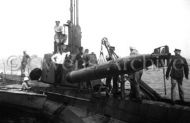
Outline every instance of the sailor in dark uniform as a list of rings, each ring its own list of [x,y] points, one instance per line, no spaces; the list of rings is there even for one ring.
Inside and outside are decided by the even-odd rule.
[[[130,75],[129,74],[130,88],[131,86],[130,94],[130,98],[133,100],[138,101],[142,101],[142,97],[140,91],[140,87],[139,83],[140,83],[143,72],[143,70],[139,70],[141,71],[138,71]],[[136,48],[132,47],[130,47],[130,56],[134,56],[139,55],[138,50]]]
[[[84,68],[83,62],[84,64],[83,55],[83,47],[79,47],[78,51],[79,51],[77,55],[76,56],[74,64],[75,62],[75,70],[81,69]],[[84,89],[84,82],[79,82],[78,84],[79,92],[83,87]]]
[[[117,97],[119,93],[118,86],[119,75],[114,75],[112,76],[107,76],[106,79],[106,84],[107,90],[106,95],[109,96],[111,90],[114,97]],[[106,58],[107,61],[113,61],[117,59],[113,57],[114,51],[115,51],[115,47],[110,47],[110,52],[109,57]],[[113,79],[113,89],[111,83],[111,82]]]
[[[178,85],[179,95],[181,102],[184,102],[184,94],[183,90],[182,85],[184,75],[185,73],[185,78],[188,79],[189,70],[187,62],[185,58],[180,55],[181,51],[180,49],[175,49],[174,52],[175,52],[175,56],[173,56],[171,61],[168,66],[166,73],[166,79],[170,78],[169,77],[169,73],[171,77],[171,100],[173,104],[175,100],[174,97],[175,99],[175,92],[176,82]]]

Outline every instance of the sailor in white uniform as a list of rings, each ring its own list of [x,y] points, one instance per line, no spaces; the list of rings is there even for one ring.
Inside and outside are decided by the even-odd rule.
[[[54,64],[55,62],[55,84],[60,84],[62,80],[63,68],[63,64],[65,59],[66,53],[58,53],[54,54],[51,58],[51,59],[53,62]]]

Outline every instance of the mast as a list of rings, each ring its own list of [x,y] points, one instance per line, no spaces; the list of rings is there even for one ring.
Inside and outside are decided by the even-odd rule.
[[[73,3],[73,20],[74,18],[73,23],[75,26],[76,24],[76,1],[74,0]]]
[[[70,0],[70,19],[73,24],[73,0]]]
[[[79,17],[78,19],[79,15],[79,11],[78,7],[79,5],[78,0],[76,0],[76,25],[79,25]]]
[[[69,37],[68,35],[69,39],[67,40],[70,42],[68,42],[70,50],[70,51],[72,54],[76,54],[78,52],[78,48],[81,47],[81,29],[79,25],[79,13],[78,2],[79,4],[78,0],[70,0],[70,23],[68,28],[69,32],[68,30],[69,34],[68,33]]]

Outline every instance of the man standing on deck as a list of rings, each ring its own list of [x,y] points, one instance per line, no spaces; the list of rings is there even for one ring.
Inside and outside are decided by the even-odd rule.
[[[23,51],[23,55],[21,63],[21,76],[25,75],[25,72],[26,66],[29,62],[30,60],[30,56],[25,52],[27,51]]]
[[[166,73],[166,78],[168,81],[169,75],[170,73],[171,79],[171,100],[174,105],[175,101],[175,92],[176,82],[178,85],[179,95],[181,102],[184,102],[184,94],[182,86],[183,78],[183,77],[185,73],[185,78],[188,79],[189,70],[187,62],[185,58],[180,55],[181,51],[180,49],[175,49],[174,52],[175,52],[175,56],[173,56],[171,61],[168,66]]]
[[[130,86],[131,88],[130,93],[130,97],[131,99],[135,99],[137,101],[141,101],[142,99],[140,92],[140,87],[139,83],[140,83],[143,72],[142,70],[139,71],[134,73],[130,75],[129,76]],[[130,47],[130,56],[134,56],[139,54],[137,50],[133,47]]]
[[[119,92],[118,87],[118,82],[119,76],[118,75],[114,75],[112,76],[107,76],[106,79],[106,84],[107,90],[106,94],[108,97],[111,90],[112,90],[113,96],[116,97],[117,97]],[[112,46],[111,45],[110,50],[109,54],[110,52],[109,56],[105,59],[108,61],[114,60],[113,61],[117,59],[113,56],[115,49],[116,48]],[[113,79],[113,87],[112,89],[111,82]]]
[[[55,75],[54,73],[55,77],[55,85],[60,84],[61,84],[63,71],[63,65],[65,58],[66,54],[60,53],[59,52],[55,54],[51,57],[51,59],[53,62],[54,64],[55,62]]]
[[[83,47],[79,47],[78,51],[79,49],[79,51],[77,55],[76,54],[75,63],[75,70],[81,69],[84,68],[84,64],[83,55],[84,55],[83,51]],[[84,82],[79,82],[78,84],[79,92],[83,87],[84,89]]]
[[[83,47],[79,47],[79,52],[76,56],[75,61],[75,68],[76,70],[84,68],[84,64],[83,66],[84,62],[83,57]]]
[[[89,49],[85,49],[83,56],[84,66],[86,68],[90,66],[90,60]],[[91,90],[92,89],[91,82],[92,81],[88,80],[86,82],[87,89]]]

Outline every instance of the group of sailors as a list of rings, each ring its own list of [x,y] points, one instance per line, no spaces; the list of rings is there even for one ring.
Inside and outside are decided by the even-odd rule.
[[[76,56],[71,56],[73,55],[69,53],[71,52],[58,52],[51,57],[52,62],[55,64],[55,81],[55,85],[57,85],[61,84],[63,77],[61,76],[66,75],[62,73],[64,73],[71,72],[69,71],[76,70],[91,66],[92,65],[97,64],[97,62],[96,55],[92,52],[93,53],[89,54],[89,49],[87,49],[83,50],[83,47],[79,47],[78,50],[78,54],[77,52]],[[91,85],[89,81],[88,82],[80,83],[79,84],[79,89],[84,88],[91,88]],[[93,54],[94,59],[91,59],[91,57]]]
[[[174,51],[175,55],[173,57],[172,56],[170,61],[166,72],[166,76],[165,76],[168,81],[170,75],[171,79],[171,100],[172,104],[175,104],[176,92],[175,93],[176,83],[178,86],[180,100],[183,104],[184,100],[184,93],[182,85],[183,81],[183,79],[184,75],[186,79],[188,79],[189,71],[188,63],[187,62],[185,58],[180,55],[181,51],[180,49],[175,49]],[[140,91],[140,86],[141,78],[143,73],[143,69],[139,71],[132,74],[128,75],[128,80],[130,83],[130,93],[129,95],[130,99],[137,101],[142,101],[142,95]],[[119,79],[118,75],[113,75],[115,76],[108,76],[106,79],[106,85],[109,91],[112,89],[112,91],[113,95],[117,93],[118,93],[118,79]],[[130,56],[132,56],[139,55],[138,51],[136,48],[132,47],[130,47]],[[111,79],[113,83],[113,88],[111,85]]]
[[[178,85],[178,89],[179,93],[180,101],[182,104],[184,101],[184,93],[182,85],[183,83],[183,79],[184,77],[188,80],[189,73],[189,69],[188,64],[185,58],[180,55],[181,54],[181,50],[179,49],[175,49],[174,51],[174,55],[171,59],[168,65],[166,73],[166,79],[169,80],[169,75],[171,78],[171,100],[172,104],[175,104],[176,96],[176,84]],[[142,97],[140,93],[140,89],[139,82],[141,81],[141,77],[143,72],[142,70],[137,72],[136,72],[128,77],[133,81],[131,82],[130,83],[131,87],[131,91],[130,96],[137,98],[135,99],[141,100],[142,98]],[[138,55],[138,51],[132,47],[130,47],[131,52],[130,55],[130,56],[134,55]]]
[[[175,102],[175,89],[176,83],[178,84],[180,99],[183,103],[184,99],[184,93],[182,87],[183,75],[184,72],[186,79],[188,79],[188,75],[189,71],[187,63],[185,59],[180,54],[181,50],[179,49],[175,49],[175,55],[172,59],[168,67],[166,74],[166,79],[168,79],[170,73],[171,79],[171,98],[172,102]],[[130,94],[130,98],[140,100],[142,99],[142,97],[140,93],[140,87],[139,83],[140,83],[143,72],[142,69],[141,71],[135,72],[135,73],[128,76],[128,79],[130,83],[131,89]],[[66,34],[62,34],[62,27],[58,24],[60,24],[60,21],[56,21],[56,24],[54,28],[55,32],[55,52],[59,52],[61,53],[64,49],[64,44],[67,38]],[[75,61],[74,59],[75,65],[75,70],[80,69],[86,67],[88,67],[90,64],[89,59],[90,61],[89,55],[88,57],[89,51],[87,48],[83,54],[83,48],[81,47],[80,46],[78,54],[76,56]],[[106,86],[108,91],[106,92],[110,93],[111,89],[113,94],[114,95],[118,93],[118,82],[119,76],[117,75],[113,76],[108,76],[106,79]],[[56,78],[59,79],[57,82],[60,82],[60,73],[62,73],[61,65],[57,65],[57,68],[55,74]],[[133,47],[130,47],[130,56],[134,56],[139,54],[137,49]],[[86,82],[87,86],[90,86],[90,82]],[[112,88],[111,81],[113,82],[113,86]]]
[[[78,50],[78,52],[75,57],[72,57],[72,56],[68,50],[67,51],[65,43],[67,39],[67,35],[65,33],[65,28],[63,34],[63,28],[64,27],[60,26],[60,21],[55,21],[56,24],[54,28],[55,33],[54,40],[54,54],[51,58],[51,59],[55,65],[55,80],[56,84],[57,84],[61,83],[62,79],[63,72],[69,68],[69,70],[76,70],[81,69],[87,67],[88,67],[93,64],[97,64],[97,61],[96,56],[93,52],[90,54],[89,55],[89,49],[87,49],[83,50],[83,47],[79,47]],[[90,55],[92,56],[92,55],[96,58],[94,59],[90,59]],[[90,86],[89,82],[87,82],[87,86]],[[84,84],[82,84],[78,86],[82,86]]]
[[[142,74],[143,70],[133,73],[135,74],[128,75],[127,79],[130,83],[131,88],[129,96],[130,96],[130,98],[136,101],[141,101],[142,99],[140,92],[140,89],[139,84],[141,80]],[[106,89],[107,87],[106,95],[110,96],[108,95],[112,94],[115,97],[117,97],[122,94],[121,93],[119,90],[119,81],[121,82],[122,77],[116,74],[116,75],[111,76],[107,76],[106,79]],[[138,50],[136,48],[132,47],[130,47],[130,56],[132,56],[139,55]],[[112,54],[114,53],[115,48],[111,48],[109,57],[106,58],[107,61],[113,60],[117,60],[114,58],[109,58],[113,56]],[[112,82],[113,84],[110,83]]]
[[[171,78],[171,100],[172,104],[175,104],[176,96],[176,84],[178,85],[178,89],[179,93],[180,101],[182,104],[184,101],[184,93],[182,85],[183,83],[183,79],[184,77],[188,80],[189,73],[189,69],[188,64],[185,58],[180,55],[181,54],[181,50],[179,49],[175,49],[174,51],[174,55],[171,59],[168,65],[166,73],[166,79],[169,80],[169,75]],[[141,100],[142,98],[142,97],[140,93],[140,89],[139,82],[141,81],[141,77],[143,72],[142,70],[137,72],[136,72],[128,77],[133,81],[131,82],[130,83],[131,87],[131,91],[130,96],[137,98],[135,99]],[[130,56],[134,55],[138,55],[138,52],[135,48],[131,47],[130,48],[130,52],[131,50]]]
[[[62,76],[64,71],[69,69],[69,71],[74,70],[76,70],[91,66],[92,65],[97,64],[97,59],[95,54],[93,52],[94,57],[93,61],[89,61],[91,60],[90,56],[89,51],[88,49],[83,50],[83,46],[78,48],[78,52],[75,58],[73,59],[70,53],[65,51],[65,43],[67,39],[67,35],[62,33],[62,26],[59,25],[61,21],[56,21],[56,24],[54,28],[55,32],[55,36],[54,37],[55,41],[54,54],[51,58],[51,59],[55,65],[55,84],[60,84],[62,80]],[[184,92],[182,86],[184,74],[186,79],[188,79],[189,70],[187,62],[185,58],[180,55],[181,51],[180,49],[175,49],[174,51],[175,55],[171,58],[171,63],[170,61],[166,72],[166,77],[167,81],[170,75],[171,79],[171,97],[172,103],[175,103],[175,90],[176,84],[178,85],[179,95],[181,102],[184,102]],[[142,100],[142,96],[140,92],[140,87],[139,83],[140,83],[143,72],[142,70],[139,71],[134,73],[130,75],[128,75],[128,80],[130,83],[131,88],[130,95],[129,95],[131,99],[136,99],[140,102]],[[118,81],[119,77],[120,76],[117,75],[113,76],[107,76],[106,79],[106,84],[107,92],[110,93],[112,89],[113,96],[114,95],[118,93]],[[24,50],[23,54],[23,58],[21,64],[21,74],[24,74],[26,66],[28,62],[29,59],[30,61],[30,56]],[[83,83],[79,83],[79,90],[84,87],[87,88],[92,88],[90,81],[88,81]],[[133,47],[130,47],[130,56],[140,55],[139,54],[137,49]],[[28,83],[24,84],[24,88],[28,88],[26,84]],[[111,82],[112,80],[113,84],[111,86]]]

